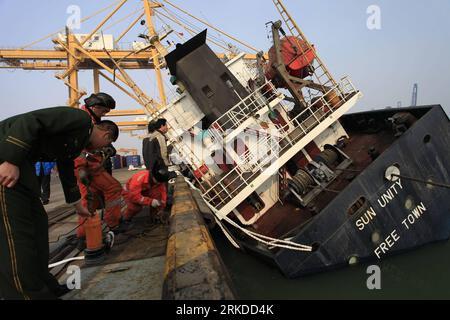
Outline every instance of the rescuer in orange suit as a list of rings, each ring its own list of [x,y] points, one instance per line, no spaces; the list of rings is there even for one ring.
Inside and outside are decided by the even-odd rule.
[[[158,213],[165,208],[167,200],[167,194],[166,183],[169,179],[169,175],[166,169],[158,169],[156,166],[151,175],[149,171],[147,170],[142,171],[135,174],[130,178],[124,187],[123,195],[127,205],[127,209],[123,217],[126,223],[130,223],[131,219],[142,210],[143,206],[149,206],[152,218],[158,215]]]
[[[82,204],[87,207],[89,206],[91,212],[104,206],[106,212],[105,213],[104,219],[109,228],[116,233],[120,232],[121,209],[122,199],[121,195],[122,189],[120,182],[109,173],[105,164],[112,162],[108,159],[115,154],[115,150],[111,145],[107,147],[99,150],[91,151],[84,150],[80,156],[75,161],[75,173],[82,198]],[[85,99],[85,104],[82,108],[90,115],[93,123],[98,123],[102,117],[114,109],[116,104],[114,99],[109,95],[105,93],[96,93]],[[84,247],[85,241],[85,231],[82,224],[84,219],[80,218],[79,221],[80,226],[77,230],[77,236],[79,240],[79,247]],[[88,198],[92,195],[94,195],[93,199]]]
[[[100,92],[100,93],[93,94],[85,100],[85,105],[81,109],[85,111],[90,115],[92,120],[94,124],[98,124],[101,120],[101,118],[111,111],[113,109],[115,109],[116,102],[111,96],[105,93]],[[116,151],[112,145],[104,148],[107,152],[110,158],[116,154]],[[104,161],[104,166],[107,172],[112,175],[112,161]]]

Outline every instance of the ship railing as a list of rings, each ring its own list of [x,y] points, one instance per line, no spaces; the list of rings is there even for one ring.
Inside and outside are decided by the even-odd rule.
[[[279,137],[267,134],[260,138],[258,138],[256,146],[253,146],[252,149],[248,149],[236,159],[236,166],[217,183],[204,193],[205,200],[212,204],[219,202],[224,204],[236,196],[237,192],[247,185],[248,185],[248,181],[259,175],[262,169],[265,168],[277,159],[280,151],[279,142]]]
[[[266,168],[278,158],[281,149],[279,144],[280,138],[266,133],[262,138],[258,138],[257,144],[252,147],[252,149],[248,149],[236,159],[236,165],[233,170],[226,174],[219,182],[204,193],[205,199],[211,204],[219,202],[223,203],[227,202],[237,195],[237,192],[247,185],[248,185],[248,181],[259,175],[262,169]]]
[[[285,125],[280,128],[283,133],[283,138],[292,139],[293,131],[300,131],[304,134],[308,133],[312,129],[324,119],[341,107],[346,102],[357,92],[357,90],[349,78],[345,77],[338,83],[323,94],[314,98],[307,102],[309,106],[295,116],[290,118]],[[296,128],[293,130],[290,128]]]
[[[282,94],[277,91],[272,83],[268,81],[251,93],[251,94],[244,98],[227,112],[215,121],[211,126],[211,128],[222,132],[235,130],[250,118],[254,117],[260,110],[268,106],[269,102],[282,95]]]
[[[271,82],[266,82],[251,94],[242,100],[212,124],[208,130],[208,135],[212,138],[215,143],[224,144],[224,139],[231,141],[241,131],[253,122],[258,113],[263,113],[263,110],[268,110],[269,107],[278,103],[284,96],[276,90]]]
[[[327,119],[358,92],[352,83],[349,78],[343,78],[338,84],[332,87],[313,103],[308,107],[293,118],[287,120],[285,125],[279,128],[277,136],[271,136],[266,139],[261,140],[261,145],[269,146],[270,151],[265,158],[256,159],[251,155],[249,150],[242,156],[241,163],[239,163],[216,183],[202,194],[203,198],[218,211],[234,199],[242,197],[242,202],[247,195],[240,195],[248,186],[252,185],[252,188],[256,188],[252,183],[257,177],[264,173],[264,170],[273,164],[278,169],[286,163],[289,159],[282,157],[289,149],[299,145],[303,138],[320,124]],[[221,212],[221,214],[228,214],[228,212]],[[277,148],[271,147],[278,144]]]
[[[245,173],[252,172],[259,169],[260,167],[264,167],[272,161],[279,153],[279,138],[270,134],[266,134],[261,137],[256,137],[257,143],[248,148],[236,159],[236,169],[240,171],[241,174]]]

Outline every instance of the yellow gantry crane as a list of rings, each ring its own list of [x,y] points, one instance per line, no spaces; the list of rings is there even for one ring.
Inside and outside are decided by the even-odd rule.
[[[120,35],[114,42],[115,46],[137,23],[146,24],[147,32],[145,36],[147,42],[144,47],[127,50],[107,49],[105,45],[102,49],[91,50],[87,44],[94,38],[104,40],[103,29],[107,23],[129,0],[120,0],[81,20],[85,21],[107,10],[112,9],[107,15],[87,36],[79,37],[65,27],[65,37],[56,37],[52,39],[58,48],[51,50],[33,50],[28,48],[35,44],[58,34],[54,33],[19,49],[0,49],[0,68],[11,68],[29,70],[54,70],[58,72],[55,76],[64,82],[68,89],[68,105],[72,107],[79,107],[81,98],[88,93],[79,89],[78,74],[79,70],[92,70],[94,83],[93,92],[100,92],[100,78],[107,80],[138,103],[142,108],[129,110],[115,110],[107,116],[147,116],[156,117],[167,104],[167,99],[164,88],[164,83],[161,71],[165,66],[164,56],[169,52],[161,42],[167,35],[160,35],[155,31],[154,18],[169,20],[186,30],[189,34],[194,35],[197,31],[187,25],[180,15],[173,13],[168,6],[211,28],[256,53],[246,55],[247,59],[255,60],[257,49],[213,26],[207,22],[193,15],[170,1],[159,1],[142,0],[142,8],[112,24],[116,24],[134,14],[139,13],[137,17]],[[127,71],[138,69],[154,69],[159,95],[158,102],[150,97],[132,80]],[[144,130],[148,121],[124,121],[118,123],[124,131]],[[232,52],[230,45],[225,45],[218,40],[211,37],[208,40],[226,51]],[[226,54],[218,54],[219,58],[224,58]],[[174,33],[180,37],[180,33]],[[145,17],[145,22],[141,20]]]
[[[138,155],[138,150],[133,148],[121,148],[116,151],[120,154],[127,155],[127,154],[132,155]]]

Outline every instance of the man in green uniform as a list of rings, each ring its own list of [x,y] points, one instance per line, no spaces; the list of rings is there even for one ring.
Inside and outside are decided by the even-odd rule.
[[[56,161],[67,204],[73,204],[78,214],[82,216],[90,216],[89,211],[81,205],[79,191],[74,173],[73,160],[85,149],[97,149],[108,145],[117,139],[119,131],[116,125],[110,121],[103,121],[93,126],[90,116],[83,110],[66,107],[57,107],[33,111],[7,119],[0,122],[0,298],[11,299],[52,299],[61,294],[61,287],[55,278],[48,271],[49,250],[48,239],[48,218],[39,198],[39,185],[34,170],[34,163],[38,161]]]

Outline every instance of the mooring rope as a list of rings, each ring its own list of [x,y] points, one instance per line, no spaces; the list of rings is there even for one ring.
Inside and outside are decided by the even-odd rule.
[[[227,222],[234,227],[238,229],[250,237],[268,246],[275,247],[283,248],[293,250],[310,252],[314,249],[310,246],[296,243],[289,240],[278,239],[263,235],[246,229],[240,226],[235,222],[226,216],[222,219]],[[237,243],[233,240],[231,241],[232,236],[227,233],[224,228],[221,224],[219,217],[217,215],[217,209],[216,209],[205,200],[206,205],[210,208],[214,215],[218,224],[224,232],[226,236],[236,248]],[[185,180],[191,188],[195,190],[200,192],[200,190],[193,185],[186,177]]]

